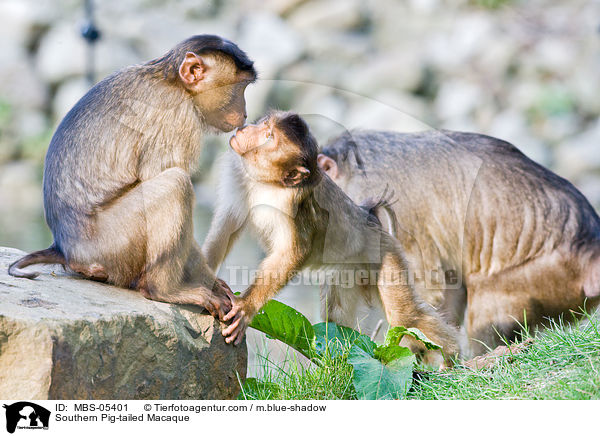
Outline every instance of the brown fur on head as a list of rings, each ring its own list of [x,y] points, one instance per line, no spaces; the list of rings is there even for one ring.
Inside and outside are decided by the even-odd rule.
[[[316,183],[320,178],[320,173],[317,165],[318,145],[304,120],[297,114],[289,112],[282,112],[276,111],[269,114],[255,124],[246,126],[238,130],[230,140],[230,144],[233,150],[244,158],[248,173],[251,177],[259,181],[289,187],[298,187]]]
[[[221,131],[230,131],[245,124],[246,116],[244,92],[247,85],[254,82],[257,76],[253,63],[239,47],[230,41],[214,35],[197,35],[186,40],[179,44],[161,58],[151,61],[147,64],[149,71],[176,85],[182,85],[192,97],[202,116],[206,125],[214,127]]]

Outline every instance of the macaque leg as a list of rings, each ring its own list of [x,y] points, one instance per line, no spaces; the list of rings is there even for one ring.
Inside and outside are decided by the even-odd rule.
[[[467,302],[467,293],[465,287],[461,287],[457,289],[453,288],[443,290],[443,299],[437,309],[443,319],[451,325],[458,328],[461,326],[464,320]]]
[[[441,318],[431,306],[424,302],[406,282],[406,277],[403,273],[406,269],[399,257],[392,253],[388,253],[383,256],[380,273],[378,280],[378,288],[387,318],[391,326],[415,327],[424,333],[428,338],[442,347],[446,364],[451,364],[451,358],[459,354],[459,350],[456,332],[447,324]],[[419,341],[411,341],[411,349],[424,353],[427,361],[433,358]]]
[[[532,333],[536,326],[547,324],[548,318],[556,318],[562,315],[568,320],[573,320],[569,311],[564,308],[572,308],[576,311],[585,304],[588,310],[592,305],[590,300],[585,301],[581,288],[581,282],[576,270],[563,257],[553,254],[548,256],[540,257],[518,267],[498,272],[491,277],[472,275],[467,278],[468,297],[466,327],[470,345],[475,356],[482,354],[507,340],[512,341],[520,338],[519,334],[525,324]]]
[[[192,240],[192,246],[184,270],[183,282],[185,289],[192,289],[196,292],[203,292],[210,289],[210,293],[206,297],[206,302],[202,306],[206,308],[213,316],[223,319],[225,315],[232,307],[232,299],[234,295],[225,281],[215,276],[213,272],[208,266],[202,254],[200,247],[195,240]]]
[[[85,254],[85,259],[73,259],[79,265],[102,265],[109,282],[123,286],[134,286],[147,298],[170,303],[192,304],[204,307],[215,316],[224,317],[231,307],[230,291],[224,288],[207,267],[193,238],[192,212],[194,196],[191,182],[187,173],[180,168],[170,168],[155,177],[136,186],[105,209],[97,214],[94,239],[89,240],[86,249],[77,251]]]
[[[506,290],[497,287],[503,282],[502,278],[496,277],[497,282],[486,281],[489,286],[472,285],[468,286],[468,303],[465,324],[471,350],[474,357],[485,353],[499,345],[517,340],[525,323],[532,332],[535,327],[544,321],[541,314],[551,315],[553,310],[548,310],[539,304],[531,293],[521,291],[518,283],[511,280],[506,282]],[[576,303],[570,307],[579,307]]]
[[[504,316],[504,311],[507,307],[506,303],[502,303],[502,306],[495,308],[502,314],[494,314],[490,313],[492,306],[489,302],[484,301],[487,297],[496,302],[496,298],[491,293],[481,289],[477,289],[473,294],[470,299],[467,311],[466,328],[472,356],[478,356],[483,354],[501,344],[504,338],[510,341],[515,335],[515,330],[519,330],[519,328],[517,320],[522,321],[523,315],[519,316],[516,310],[517,319],[512,319],[508,316]]]
[[[293,255],[293,247],[278,247],[277,251],[270,254],[262,262],[253,283],[249,286],[242,297],[233,299],[233,309],[225,316],[224,321],[231,321],[230,325],[224,329],[222,333],[227,343],[233,343],[237,345],[241,343],[246,329],[254,316],[260,309],[266,303],[277,294],[282,287],[288,282],[299,264],[298,257]]]

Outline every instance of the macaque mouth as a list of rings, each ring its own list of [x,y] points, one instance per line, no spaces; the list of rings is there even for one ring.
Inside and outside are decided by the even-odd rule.
[[[233,124],[226,121],[222,124],[220,130],[224,132],[229,132],[235,129],[236,129],[236,125]]]
[[[250,150],[244,142],[243,139],[241,142],[237,137],[237,131],[236,134],[232,135],[229,141],[229,144],[232,150],[241,156],[242,156]]]
[[[239,144],[236,137],[237,131],[236,132],[236,133],[230,137],[229,142],[230,147],[237,153],[240,154]]]

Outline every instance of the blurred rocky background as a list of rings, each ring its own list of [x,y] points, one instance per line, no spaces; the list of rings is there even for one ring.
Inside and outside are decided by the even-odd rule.
[[[293,109],[307,116],[321,141],[351,127],[391,129],[402,131],[445,128],[481,132],[510,141],[535,160],[551,168],[577,185],[597,208],[600,204],[600,0],[257,0],[235,1],[213,0],[124,0],[94,2],[95,21],[102,34],[94,53],[96,80],[119,68],[158,57],[181,40],[198,33],[215,33],[232,39],[254,59],[261,79],[246,92],[250,119],[259,117],[268,108]],[[85,0],[0,0],[0,245],[32,250],[47,247],[52,239],[43,220],[41,184],[44,154],[57,123],[92,84],[86,79],[89,52],[80,32],[85,19]],[[196,234],[200,241],[205,235],[214,199],[215,172],[209,170],[215,157],[226,148],[226,137],[208,137],[196,183],[198,200]],[[288,288],[281,297],[318,321],[318,302],[314,288],[302,293]],[[262,256],[250,237],[230,257],[229,264],[255,266]]]

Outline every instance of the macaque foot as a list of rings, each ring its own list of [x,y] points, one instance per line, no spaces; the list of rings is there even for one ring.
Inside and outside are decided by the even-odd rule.
[[[141,278],[136,284],[136,287],[144,297],[151,300],[177,304],[189,304],[202,307],[206,310],[215,318],[225,321],[227,315],[232,309],[235,296],[224,281],[217,279],[214,283],[211,289],[201,286],[179,290],[159,290],[145,282],[145,278]]]
[[[224,318],[224,321],[232,321],[227,328],[223,329],[222,334],[225,338],[225,342],[229,344],[239,345],[243,340],[245,332],[251,321],[252,317],[248,315],[248,314],[242,299],[234,297],[232,309],[228,312]]]
[[[212,291],[204,307],[216,318],[220,319],[222,321],[226,321],[225,317],[232,309],[235,296],[225,281],[221,279],[217,278],[212,288]]]
[[[73,262],[69,263],[69,268],[73,271],[82,275],[89,279],[97,281],[104,282],[108,280],[108,275],[104,267],[97,263],[93,263],[89,265],[85,265]]]

